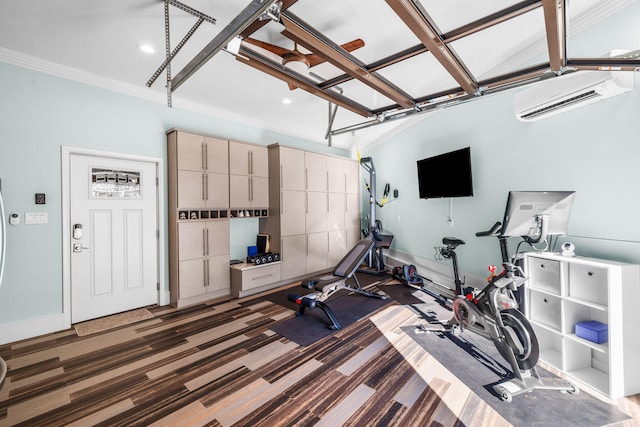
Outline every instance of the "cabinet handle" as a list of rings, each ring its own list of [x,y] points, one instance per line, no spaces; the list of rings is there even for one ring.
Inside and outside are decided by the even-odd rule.
[[[207,255],[206,242],[207,242],[206,229],[203,229],[202,231],[203,235],[202,239],[202,252],[203,256],[205,256]]]
[[[201,145],[201,165],[203,170],[207,170],[206,169],[206,146],[204,142]]]
[[[308,170],[309,169],[305,168],[305,189],[308,190]]]
[[[273,276],[273,274],[267,274],[269,275],[265,275],[253,277],[252,278],[251,280],[253,281],[254,280],[258,280],[267,278]]]
[[[203,201],[206,200],[205,191],[205,175],[203,172],[202,177],[202,199]]]
[[[208,277],[207,259],[203,259],[203,287],[207,288],[207,275]]]
[[[204,146],[205,155],[204,158],[205,170],[208,170],[208,145],[205,141]]]
[[[253,201],[253,193],[252,189],[253,179],[250,177],[248,180],[248,195],[249,201]]]
[[[327,170],[326,175],[326,190],[329,191],[329,173]]]
[[[208,256],[210,254],[209,241],[209,230],[207,227],[206,232],[206,255]]]
[[[254,172],[253,157],[253,151],[250,151],[250,173],[252,176]]]

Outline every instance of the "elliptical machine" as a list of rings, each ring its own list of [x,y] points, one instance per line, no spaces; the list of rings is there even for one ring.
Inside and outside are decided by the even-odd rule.
[[[514,395],[536,389],[556,390],[575,394],[579,393],[579,389],[575,384],[562,379],[540,378],[536,368],[539,357],[539,345],[534,331],[528,320],[519,309],[514,293],[526,280],[521,269],[513,263],[508,254],[507,240],[510,236],[508,223],[513,217],[509,212],[516,209],[516,202],[508,203],[505,218],[505,226],[499,221],[489,230],[475,234],[479,237],[491,236],[499,238],[502,261],[502,271],[498,274],[495,266],[488,267],[491,273],[487,280],[487,284],[482,290],[466,286],[460,278],[456,248],[466,242],[454,237],[445,237],[442,241],[444,245],[439,251],[443,258],[452,260],[456,295],[453,301],[453,316],[445,325],[445,332],[457,335],[467,329],[492,341],[499,352],[511,365],[514,378],[494,385],[494,392],[504,401],[511,402]],[[532,245],[546,240],[551,221],[549,212],[534,212],[527,236],[521,236],[525,242]],[[421,328],[422,331],[437,331],[431,329]]]

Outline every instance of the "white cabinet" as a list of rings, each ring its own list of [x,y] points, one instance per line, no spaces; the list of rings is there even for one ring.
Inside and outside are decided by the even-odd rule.
[[[640,297],[640,267],[636,265],[578,257],[564,257],[556,254],[528,253],[525,257],[525,270],[529,279],[526,283],[526,313],[534,328],[540,345],[540,359],[578,381],[612,398],[616,398],[640,392],[640,369],[637,362],[640,358],[640,318],[637,314],[637,302]],[[593,342],[576,336],[576,322],[597,321],[607,325],[608,341],[601,343]]]
[[[328,179],[326,157],[325,155],[311,152],[305,152],[305,166],[306,174],[305,178],[306,185],[305,189],[308,191],[327,191],[328,187]]]

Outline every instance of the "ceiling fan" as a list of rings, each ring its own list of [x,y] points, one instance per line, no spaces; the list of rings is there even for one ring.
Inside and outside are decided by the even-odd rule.
[[[306,54],[299,51],[295,41],[293,50],[248,37],[244,37],[243,41],[271,52],[281,57],[283,66],[287,67],[302,74],[306,74],[309,68],[316,66],[327,61],[318,55],[312,53]],[[365,45],[362,39],[356,39],[341,45],[342,48],[349,52],[359,49]],[[295,89],[295,86],[288,84],[291,90]]]

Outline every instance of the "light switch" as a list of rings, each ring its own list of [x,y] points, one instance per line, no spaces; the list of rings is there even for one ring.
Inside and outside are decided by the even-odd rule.
[[[47,224],[48,222],[48,214],[46,213],[25,213],[25,224],[29,224],[33,225],[38,224]]]

